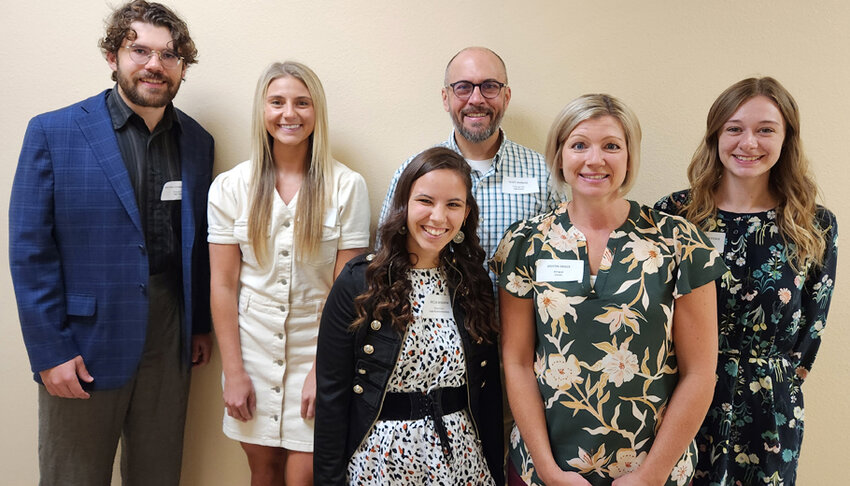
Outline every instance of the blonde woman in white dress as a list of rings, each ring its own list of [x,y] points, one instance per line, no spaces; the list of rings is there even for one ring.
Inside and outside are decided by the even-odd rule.
[[[252,158],[217,177],[210,190],[208,215],[211,270],[211,301],[213,320],[223,366],[224,434],[240,442],[250,465],[252,485],[312,485],[313,422],[315,394],[315,350],[320,316],[332,282],[347,261],[363,251],[369,242],[369,202],[364,178],[329,156],[326,99],[319,79],[307,66],[293,62],[271,64],[259,79],[254,100]]]

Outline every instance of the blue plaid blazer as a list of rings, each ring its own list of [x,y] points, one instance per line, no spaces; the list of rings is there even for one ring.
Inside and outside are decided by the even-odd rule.
[[[34,117],[28,125],[12,189],[9,212],[10,264],[22,331],[35,381],[40,381],[39,372],[81,355],[95,382],[85,388],[93,390],[121,387],[135,372],[145,343],[148,311],[148,262],[138,207],[106,105],[106,92],[59,110]],[[182,170],[182,229],[183,323],[184,359],[188,367],[192,334],[210,332],[209,291],[209,255],[206,240],[206,209],[213,162],[213,139],[198,123],[177,109],[182,129],[179,141]]]

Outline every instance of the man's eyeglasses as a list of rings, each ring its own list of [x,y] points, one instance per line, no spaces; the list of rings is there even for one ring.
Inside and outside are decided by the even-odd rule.
[[[449,86],[456,97],[462,100],[465,100],[471,97],[476,87],[478,87],[481,94],[484,98],[491,99],[497,97],[506,84],[493,80],[487,80],[481,83],[476,84],[469,81],[462,80],[449,84]]]
[[[121,48],[127,49],[131,60],[139,65],[146,65],[153,55],[157,55],[162,66],[167,69],[172,69],[178,67],[184,59],[175,52],[171,50],[166,50],[158,51],[144,46],[136,45],[128,45]]]

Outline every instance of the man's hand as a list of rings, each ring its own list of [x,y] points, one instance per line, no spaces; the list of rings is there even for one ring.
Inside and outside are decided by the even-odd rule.
[[[95,380],[89,373],[86,368],[82,357],[78,355],[74,358],[52,368],[39,372],[42,381],[50,395],[65,398],[69,398],[86,399],[90,398],[90,394],[83,390],[80,381],[81,380],[87,383],[91,383]]]
[[[192,340],[191,347],[192,353],[191,357],[193,366],[205,365],[209,362],[212,350],[212,339],[210,334],[198,334],[192,336]]]

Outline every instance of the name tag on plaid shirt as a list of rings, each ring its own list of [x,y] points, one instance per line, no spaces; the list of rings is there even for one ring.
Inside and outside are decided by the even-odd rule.
[[[540,192],[536,177],[521,177],[507,176],[503,178],[502,187],[502,191],[507,194],[531,194]]]

